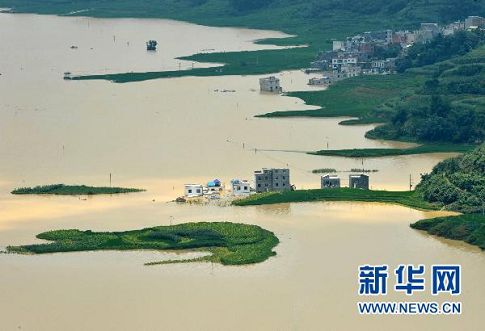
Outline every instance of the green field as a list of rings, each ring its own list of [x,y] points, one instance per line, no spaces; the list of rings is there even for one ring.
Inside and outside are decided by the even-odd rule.
[[[16,246],[8,246],[7,251],[11,253],[28,254],[41,254],[67,252],[107,250],[136,250],[187,251],[208,252],[210,255],[187,260],[172,260],[146,263],[148,265],[173,263],[182,262],[212,262],[227,265],[239,265],[260,263],[277,254],[272,250],[279,242],[278,238],[271,232],[255,225],[224,222],[202,222],[198,223],[189,223],[167,226],[163,226],[123,232],[98,232],[74,230],[61,230],[45,232],[37,235],[38,239],[51,241],[51,243]]]
[[[88,195],[113,194],[118,194],[140,192],[145,191],[142,189],[129,188],[111,187],[96,187],[81,185],[73,185],[56,184],[52,185],[37,186],[30,188],[18,188],[12,191],[11,194],[20,195]]]
[[[356,119],[344,120],[340,124],[364,124],[385,122],[392,109],[395,100],[410,94],[424,79],[422,75],[400,74],[395,75],[363,76],[343,80],[331,85],[327,90],[317,91],[295,92],[285,94],[291,97],[296,97],[301,99],[307,104],[321,107],[319,109],[298,111],[290,111],[286,110],[273,112],[260,115],[257,117],[268,117],[272,118],[285,117],[353,117]]]
[[[370,158],[391,156],[420,154],[431,153],[462,153],[471,150],[477,146],[471,145],[443,144],[429,144],[405,149],[391,148],[378,148],[356,149],[326,150],[315,151],[308,154],[326,156],[334,156],[354,158]]]
[[[411,227],[418,230],[423,230],[431,234],[450,239],[461,240],[473,245],[480,247],[481,249],[485,249],[485,215],[481,214],[467,214],[465,215],[443,217],[421,220],[415,223],[411,224]]]
[[[365,190],[344,188],[338,189],[322,189],[300,190],[281,192],[273,192],[256,194],[244,199],[234,201],[233,204],[239,206],[259,205],[296,202],[334,201],[380,202],[397,204],[419,209],[425,209],[434,210],[439,209],[439,205],[429,203],[425,201],[412,191],[385,191]]]

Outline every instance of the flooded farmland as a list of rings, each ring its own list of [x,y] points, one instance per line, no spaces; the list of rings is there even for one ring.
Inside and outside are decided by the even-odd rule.
[[[259,93],[258,76],[190,77],[121,84],[99,81],[63,81],[65,71],[76,74],[186,69],[211,65],[181,61],[175,58],[203,51],[236,51],[276,47],[254,44],[254,40],[286,36],[280,32],[229,28],[213,28],[167,20],[102,19],[0,14],[0,247],[36,242],[35,235],[46,230],[75,228],[102,231],[115,231],[194,221],[229,221],[256,224],[274,232],[280,239],[277,256],[255,266],[231,267],[201,263],[145,267],[144,263],[173,257],[175,253],[142,252],[91,252],[29,256],[0,254],[0,330],[50,330],[54,329],[147,330],[295,330],[406,329],[479,330],[484,303],[485,289],[481,284],[485,268],[485,256],[479,250],[465,244],[435,238],[409,228],[411,221],[445,213],[424,212],[398,206],[366,203],[305,203],[250,207],[230,207],[179,205],[169,202],[183,193],[183,184],[219,178],[227,182],[233,178],[252,179],[252,172],[263,167],[290,167],[292,182],[299,188],[319,188],[319,177],[310,171],[319,168],[348,169],[362,167],[361,160],[313,156],[302,153],[270,152],[264,150],[308,151],[325,148],[389,147],[402,144],[364,139],[364,133],[374,126],[338,126],[339,119],[259,119],[253,115],[279,110],[301,110],[311,108],[297,98]],[[462,316],[360,316],[357,312],[357,267],[364,263],[413,264],[461,263],[463,270]],[[408,190],[410,174],[415,180],[449,155],[433,154],[365,160],[365,168],[380,170],[371,174],[371,188]],[[67,197],[45,196],[13,196],[8,192],[17,187],[57,183],[108,186],[110,173],[115,186],[144,188],[147,192],[119,196]],[[277,73],[286,91],[306,90],[309,76],[299,71]],[[160,49],[155,53],[146,53],[145,40],[158,39]],[[419,294],[415,300],[435,300],[428,294]],[[397,301],[407,299],[393,294],[386,299]]]

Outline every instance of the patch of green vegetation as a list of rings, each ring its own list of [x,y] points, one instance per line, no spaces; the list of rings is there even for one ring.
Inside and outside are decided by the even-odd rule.
[[[485,208],[485,143],[480,146],[465,154],[455,158],[444,160],[434,167],[431,173],[423,176],[420,184],[416,187],[416,191],[423,199],[432,203],[437,203],[443,205],[447,209],[467,213],[475,213],[482,212]]]
[[[258,205],[282,203],[297,202],[332,201],[347,201],[370,202],[375,202],[392,203],[420,209],[437,210],[439,206],[425,201],[417,194],[413,191],[387,191],[367,190],[344,188],[336,188],[334,189],[323,189],[301,190],[278,192],[273,192],[256,194],[243,199],[234,201],[233,204],[239,206]]]
[[[370,173],[374,173],[380,171],[376,169],[363,169],[353,168],[348,172],[353,172]]]
[[[481,214],[469,214],[465,215],[443,217],[421,220],[410,225],[413,228],[419,230],[423,230],[433,235],[455,240],[461,240],[473,245],[479,246],[482,250],[485,249],[485,215]]]
[[[336,173],[337,171],[336,169],[332,168],[319,168],[321,169],[316,169],[312,170],[312,173],[316,174],[327,173]]]
[[[8,252],[24,254],[43,254],[50,253],[107,250],[138,250],[142,249],[168,251],[178,250],[176,251],[186,250],[211,253],[210,255],[188,260],[173,260],[147,263],[147,265],[181,262],[191,262],[202,261],[218,263],[225,265],[239,265],[260,263],[277,254],[272,250],[279,242],[278,238],[271,232],[255,225],[224,222],[201,222],[199,223],[189,223],[167,226],[163,226],[123,232],[98,232],[74,230],[63,230],[51,231],[39,234],[36,238],[51,241],[51,243],[6,247]]]
[[[363,169],[353,168],[350,170],[348,170],[340,171],[333,168],[319,168],[321,169],[316,169],[312,170],[312,173],[317,174],[337,173],[338,172],[350,172],[369,173],[378,172],[378,170],[376,169]]]
[[[428,144],[415,147],[402,149],[398,148],[375,148],[353,149],[329,150],[322,150],[314,152],[310,152],[307,154],[326,156],[334,156],[356,158],[371,157],[369,158],[381,157],[405,155],[423,154],[428,153],[462,153],[471,150],[477,146],[473,145],[440,144]]]
[[[110,187],[96,187],[81,185],[73,185],[55,184],[53,185],[38,186],[30,188],[18,188],[12,191],[11,194],[24,195],[30,194],[43,195],[49,194],[56,195],[88,195],[111,194],[121,194],[126,193],[141,192],[145,190],[141,189],[130,188]]]
[[[407,95],[412,93],[425,79],[423,76],[414,74],[397,74],[395,75],[361,76],[343,80],[331,85],[328,89],[320,91],[311,91],[287,93],[287,96],[301,98],[306,104],[322,107],[318,109],[298,111],[277,111],[257,116],[259,117],[355,117],[359,120],[349,120],[341,122],[341,124],[364,124],[385,122],[390,115],[392,99],[399,98],[403,98]]]

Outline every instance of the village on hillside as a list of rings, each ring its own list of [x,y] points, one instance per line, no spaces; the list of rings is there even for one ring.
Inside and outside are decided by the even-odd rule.
[[[397,31],[389,30],[365,32],[342,40],[334,40],[331,51],[320,52],[308,71],[323,71],[323,76],[319,78],[313,78],[309,80],[309,85],[329,85],[338,80],[363,75],[390,74],[396,72],[396,60],[404,56],[409,48],[416,43],[428,43],[439,35],[448,36],[460,31],[483,29],[485,25],[485,18],[478,16],[469,16],[465,20],[454,22],[444,26],[436,23],[421,23],[420,29],[413,31]]]

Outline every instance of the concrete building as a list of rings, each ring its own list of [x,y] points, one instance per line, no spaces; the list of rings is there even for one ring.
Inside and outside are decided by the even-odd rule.
[[[416,31],[416,42],[425,43],[429,42],[430,41],[437,36],[440,32],[440,28],[438,24],[436,23],[421,23],[421,27],[420,30]]]
[[[424,30],[431,31],[435,36],[438,35],[440,32],[440,28],[438,24],[436,23],[421,23],[420,30],[426,31]]]
[[[322,189],[331,188],[340,188],[340,179],[338,175],[328,174],[327,175],[321,176],[321,187]]]
[[[449,24],[442,29],[442,33],[444,36],[448,36],[453,34],[458,31],[466,29],[465,28],[465,22],[459,21],[458,21]]]
[[[280,85],[280,79],[273,76],[269,76],[271,77],[261,78],[259,81],[260,85],[260,89],[261,91],[277,93],[281,93],[282,89]]]
[[[315,77],[310,79],[309,80],[308,85],[318,86],[325,85],[330,85],[331,83],[331,78],[327,76],[324,76],[320,78]]]
[[[335,51],[344,50],[345,48],[345,42],[343,41],[333,41],[333,51]]]
[[[184,189],[185,198],[186,197],[190,198],[194,197],[198,197],[203,196],[204,192],[203,191],[203,186],[199,184],[185,184]]]
[[[345,78],[349,78],[359,76],[362,74],[362,67],[355,65],[343,65],[340,70],[340,71],[344,76]]]
[[[290,177],[289,169],[268,169],[264,168],[260,171],[255,171],[255,184],[256,192],[261,193],[259,192],[282,191],[291,190]]]
[[[336,58],[333,58],[332,61],[332,66],[334,69],[338,69],[343,65],[355,64],[354,65],[358,63],[358,58],[356,57],[340,57]]]
[[[355,174],[349,176],[349,188],[360,189],[364,189],[368,190],[369,188],[369,176],[368,176],[364,174],[355,175]]]
[[[251,193],[251,189],[249,181],[245,180],[234,179],[231,181],[232,187],[232,194],[236,196],[247,195]]]
[[[386,44],[388,45],[392,44],[393,40],[393,31],[391,30],[386,30]]]
[[[465,29],[468,29],[472,27],[480,27],[485,26],[485,18],[478,16],[470,16],[465,19]]]

